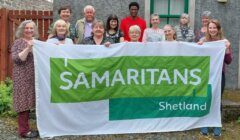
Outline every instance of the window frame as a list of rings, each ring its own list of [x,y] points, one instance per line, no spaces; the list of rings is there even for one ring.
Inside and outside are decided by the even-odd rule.
[[[171,15],[170,12],[171,0],[168,0],[168,14],[166,15],[161,15],[160,13],[159,17],[162,18],[166,18],[167,20],[167,24],[169,24],[170,19],[173,18],[180,18],[181,15]],[[188,15],[189,7],[189,0],[184,0],[184,13],[187,13]],[[150,0],[150,14],[153,14],[154,12],[154,1],[156,0]]]

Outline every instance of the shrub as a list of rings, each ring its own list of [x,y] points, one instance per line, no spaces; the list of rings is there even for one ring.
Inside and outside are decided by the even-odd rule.
[[[3,116],[16,116],[16,114],[13,109],[13,103],[12,99],[13,93],[13,83],[11,79],[7,77],[5,81],[1,81],[0,86],[0,115]]]
[[[238,122],[240,125],[240,115],[237,120],[237,124]]]

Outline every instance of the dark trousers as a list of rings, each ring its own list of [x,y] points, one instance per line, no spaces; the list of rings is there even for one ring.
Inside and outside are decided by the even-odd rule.
[[[222,77],[221,86],[221,100],[222,100],[224,88],[225,88],[225,73],[222,73]],[[221,112],[222,110],[222,103],[221,105]]]
[[[31,111],[27,110],[29,111],[19,112],[18,115],[18,132],[20,136],[24,136],[25,134],[29,132],[29,112]]]

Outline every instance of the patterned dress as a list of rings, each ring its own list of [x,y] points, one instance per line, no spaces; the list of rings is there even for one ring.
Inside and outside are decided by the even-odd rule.
[[[35,107],[35,98],[34,69],[33,55],[32,52],[29,53],[26,60],[24,61],[21,60],[18,55],[21,52],[27,47],[27,42],[23,39],[19,39],[15,40],[11,50],[12,54],[12,59],[14,64],[13,67],[13,102],[14,108],[16,112],[21,112],[29,110]]]

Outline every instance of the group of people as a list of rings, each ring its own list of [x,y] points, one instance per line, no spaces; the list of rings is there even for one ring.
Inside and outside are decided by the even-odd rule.
[[[211,12],[207,11],[203,12],[202,17],[202,27],[194,33],[189,24],[190,19],[188,14],[182,14],[180,18],[179,24],[175,27],[169,24],[165,25],[163,29],[159,28],[160,21],[158,13],[150,16],[151,28],[146,28],[146,22],[142,18],[138,16],[139,6],[138,2],[131,2],[129,5],[129,9],[130,15],[121,20],[120,24],[117,15],[110,15],[107,20],[105,28],[104,22],[95,18],[95,10],[93,6],[89,5],[85,6],[84,11],[84,18],[77,21],[76,25],[74,26],[69,22],[72,12],[70,7],[61,7],[58,12],[60,17],[60,19],[53,23],[49,28],[49,34],[47,42],[59,45],[62,44],[82,44],[103,45],[108,46],[113,43],[117,43],[126,41],[133,42],[147,42],[170,41],[177,41],[196,42],[200,45],[206,42],[221,40],[225,40],[226,44],[226,49],[224,61],[224,65],[222,71],[222,94],[225,86],[225,64],[230,64],[232,60],[232,51],[230,43],[224,36],[219,21],[211,18]],[[26,20],[20,24],[16,32],[16,39],[12,47],[12,57],[14,64],[13,73],[14,93],[13,97],[14,101],[14,108],[17,113],[18,111],[18,131],[20,136],[26,138],[38,137],[38,132],[30,130],[29,125],[29,110],[35,107],[35,93],[34,66],[32,49],[33,45],[33,40],[38,38],[38,32],[36,24],[31,20]],[[221,136],[221,128],[214,128],[213,131],[215,136]],[[201,135],[208,135],[208,128],[201,128]]]

